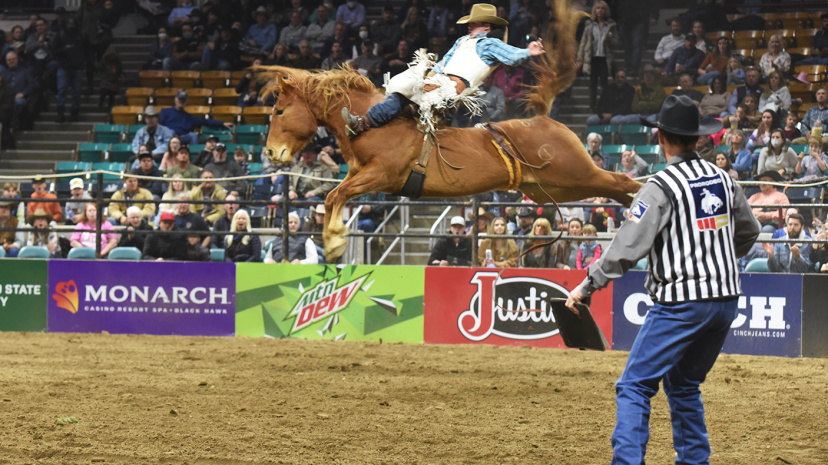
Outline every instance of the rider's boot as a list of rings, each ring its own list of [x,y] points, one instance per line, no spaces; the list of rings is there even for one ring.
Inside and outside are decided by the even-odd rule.
[[[345,121],[345,128],[350,137],[353,138],[368,130],[371,126],[370,122],[367,117],[363,117],[352,115],[347,107],[343,107],[341,112],[343,120]]]

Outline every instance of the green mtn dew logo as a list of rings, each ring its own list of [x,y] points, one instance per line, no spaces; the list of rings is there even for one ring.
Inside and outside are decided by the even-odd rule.
[[[315,286],[303,292],[299,299],[287,316],[296,318],[289,334],[295,333],[329,316],[336,314],[348,306],[363,283],[370,275],[370,273],[337,287],[338,278],[320,282]]]

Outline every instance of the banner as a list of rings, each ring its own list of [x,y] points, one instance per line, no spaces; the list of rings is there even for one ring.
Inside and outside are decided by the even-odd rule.
[[[543,269],[511,269],[436,267],[426,267],[424,342],[457,344],[480,343],[499,345],[528,345],[536,347],[565,347],[551,310],[547,303],[550,298],[565,298],[586,277],[586,272]],[[590,309],[596,322],[608,340],[612,341],[611,287],[593,294]]]
[[[46,307],[48,290],[47,281],[47,268],[48,264],[47,260],[2,259],[0,269],[0,331],[46,331],[47,327]]]
[[[362,265],[354,266],[239,263],[237,267],[237,299],[236,334],[254,337],[295,337],[307,339],[364,340],[381,340],[389,342],[423,342],[423,267]]]
[[[735,354],[798,357],[802,355],[801,345],[802,327],[802,275],[788,274],[743,273],[740,277],[743,294],[738,301],[739,314],[733,323],[723,348],[723,352]],[[620,350],[629,350],[649,309],[653,304],[644,287],[645,271],[631,271],[615,282],[614,292],[613,347]]]
[[[802,330],[802,355],[806,357],[828,357],[828,337],[824,336],[828,333],[828,313],[825,308],[828,301],[828,274],[810,274],[803,276],[803,285],[802,289],[803,297]]]
[[[235,309],[235,265],[231,263],[138,262],[53,260],[49,266],[48,328],[50,332],[99,332],[164,335],[229,336],[234,335]]]

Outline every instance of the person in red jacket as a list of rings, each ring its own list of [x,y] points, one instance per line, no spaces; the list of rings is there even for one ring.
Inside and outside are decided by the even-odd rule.
[[[63,217],[63,212],[58,202],[29,202],[27,206],[27,216],[32,215],[38,209],[42,209],[48,213],[49,213],[53,221],[58,222],[62,221]],[[47,191],[46,181],[40,176],[38,176],[33,179],[32,184],[34,191],[31,196],[32,199],[57,199],[56,195]]]

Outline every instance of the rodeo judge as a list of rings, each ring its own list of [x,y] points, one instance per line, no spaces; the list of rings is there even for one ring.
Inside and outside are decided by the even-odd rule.
[[[518,66],[528,61],[531,57],[542,55],[544,50],[541,40],[533,41],[524,49],[514,47],[493,36],[493,29],[508,25],[507,21],[498,17],[496,6],[489,4],[474,4],[471,9],[470,14],[459,19],[456,24],[468,24],[469,34],[459,38],[439,63],[429,70],[420,65],[428,60],[419,59],[405,71],[393,77],[386,86],[386,99],[369,109],[365,117],[353,116],[347,106],[341,110],[346,124],[346,130],[353,138],[370,128],[384,125],[396,118],[411,101],[421,107],[425,99],[434,102],[473,94],[485,79],[500,63],[512,66]]]
[[[694,150],[698,137],[719,131],[718,122],[700,122],[697,106],[686,96],[670,96],[664,101],[656,124],[642,119],[642,124],[657,128],[660,147],[667,161],[667,168],[649,179],[635,197],[627,219],[603,256],[588,268],[588,276],[571,294],[566,304],[576,314],[575,305],[623,274],[645,256],[649,259],[645,285],[655,305],[650,310],[632,346],[625,369],[616,384],[617,422],[612,436],[613,464],[643,464],[649,434],[650,399],[656,394],[661,380],[670,405],[677,464],[707,464],[710,451],[700,387],[722,348],[729,329],[738,312],[737,305],[740,288],[738,258],[746,254],[759,235],[760,228],[739,186],[723,171],[701,159]]]

